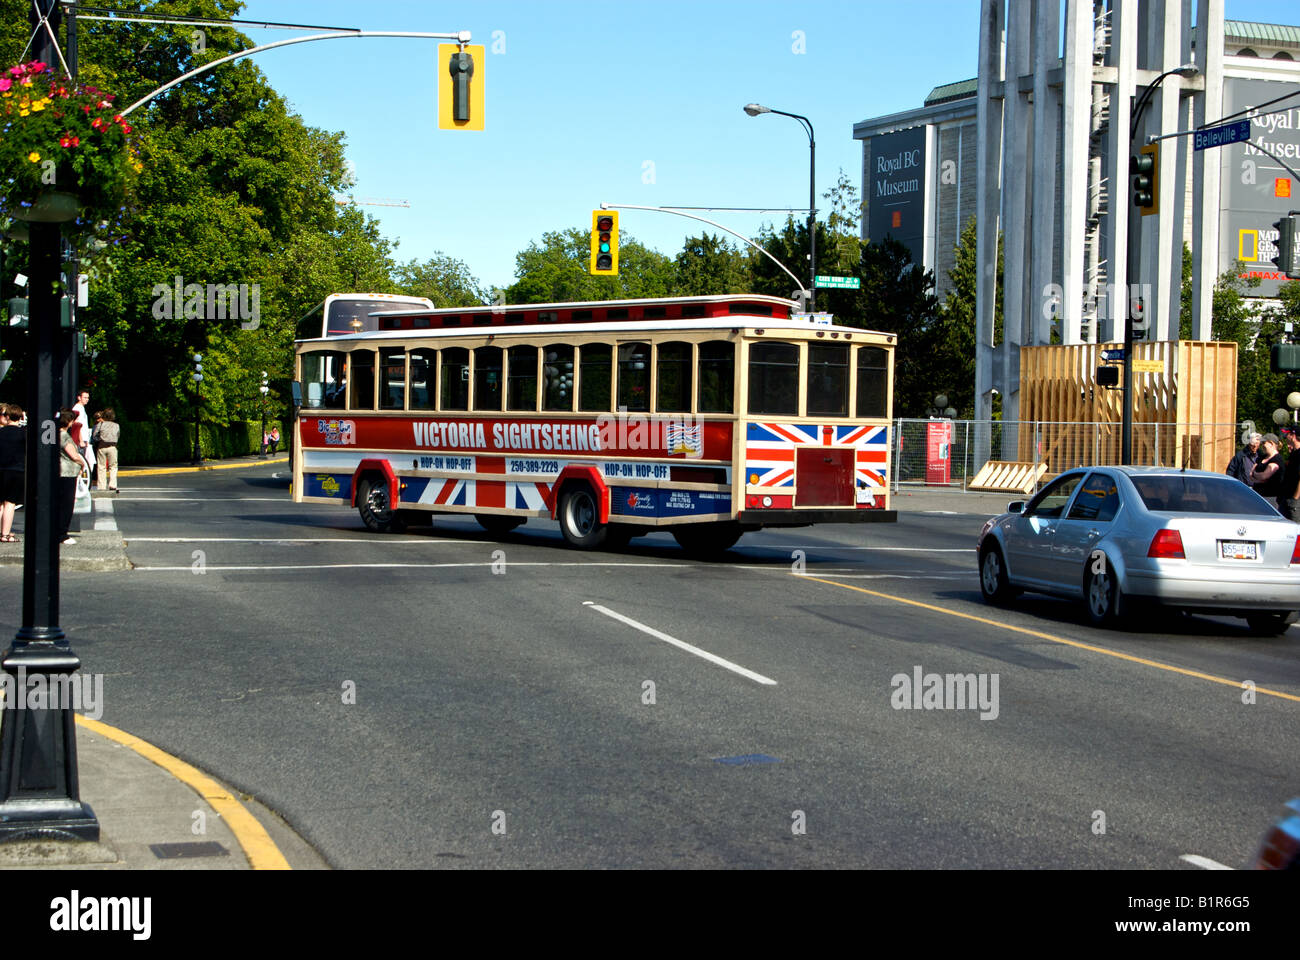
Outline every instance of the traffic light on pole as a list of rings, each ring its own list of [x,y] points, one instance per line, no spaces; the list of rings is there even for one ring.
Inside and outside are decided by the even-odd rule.
[[[1135,296],[1132,302],[1131,312],[1132,339],[1136,341],[1146,340],[1149,327],[1148,320],[1145,310],[1145,303],[1143,297]]]
[[[485,46],[479,45],[441,44],[438,49],[438,125],[440,129],[477,130],[484,130],[484,82]]]
[[[597,210],[592,212],[592,227],[590,245],[590,274],[598,276],[616,276],[619,270],[618,249],[618,215],[617,211]]]
[[[1300,279],[1300,213],[1294,211],[1272,224],[1278,232],[1277,246],[1279,254],[1271,260],[1289,279]]]
[[[1142,147],[1138,156],[1131,158],[1131,172],[1133,176],[1133,204],[1140,209],[1142,215],[1153,215],[1159,213],[1159,184],[1158,180],[1159,158],[1159,143],[1153,143]]]

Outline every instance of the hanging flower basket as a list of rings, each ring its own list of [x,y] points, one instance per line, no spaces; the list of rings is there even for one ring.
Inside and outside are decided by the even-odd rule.
[[[31,222],[58,223],[68,222],[77,219],[80,207],[79,197],[75,194],[55,191],[39,195],[30,206],[20,206],[12,210],[13,219]]]
[[[118,223],[127,198],[142,167],[133,142],[131,126],[115,111],[112,94],[54,75],[44,63],[30,62],[0,71],[0,217],[37,222],[67,222],[75,220],[91,229]]]

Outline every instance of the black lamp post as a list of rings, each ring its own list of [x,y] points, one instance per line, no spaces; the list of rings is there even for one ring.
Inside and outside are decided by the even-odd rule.
[[[810,242],[810,272],[808,309],[811,313],[815,308],[816,269],[815,206],[815,140],[813,126],[809,120],[803,116],[771,108],[753,102],[742,109],[751,117],[766,113],[774,113],[793,118],[801,122],[809,138],[810,152],[810,193],[808,227]]]
[[[1124,365],[1122,389],[1122,403],[1121,464],[1132,465],[1133,369],[1134,320],[1145,314],[1146,304],[1139,294],[1140,289],[1134,282],[1139,270],[1138,248],[1140,239],[1139,214],[1137,208],[1137,191],[1135,188],[1129,210],[1126,279],[1128,294],[1125,310],[1124,345]],[[1130,119],[1130,144],[1135,140],[1141,116],[1149,102],[1153,92],[1166,77],[1176,73],[1184,77],[1194,77],[1200,72],[1195,65],[1185,64],[1161,74],[1143,89],[1135,100]]]
[[[59,459],[57,419],[65,357],[71,341],[60,325],[61,228],[57,222],[32,222],[29,227],[29,332],[27,346],[27,454],[22,625],[0,660],[11,699],[0,732],[0,842],[41,837],[98,841],[101,828],[90,807],[80,801],[73,711],[68,693],[81,665],[59,623]],[[52,32],[58,27],[61,11],[55,0],[36,0],[29,12],[35,32],[33,56],[53,68],[56,60]]]
[[[203,379],[202,366],[202,354],[194,353],[193,358],[194,370],[192,374],[195,390],[194,423],[194,442],[192,458],[192,465],[199,465],[202,461],[200,439],[201,383]]]

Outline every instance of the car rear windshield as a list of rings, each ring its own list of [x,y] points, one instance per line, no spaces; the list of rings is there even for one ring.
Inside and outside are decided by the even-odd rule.
[[[1272,506],[1252,490],[1237,480],[1226,477],[1222,479],[1192,476],[1132,476],[1132,481],[1148,510],[1166,512],[1247,515],[1267,516],[1277,514]]]

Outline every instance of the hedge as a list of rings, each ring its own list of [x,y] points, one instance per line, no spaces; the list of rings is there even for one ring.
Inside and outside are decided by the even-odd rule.
[[[118,447],[120,464],[124,466],[180,462],[191,460],[194,446],[194,423],[122,422]],[[259,453],[261,445],[261,420],[252,422],[236,421],[225,425],[201,423],[199,433],[202,457],[219,459]],[[287,431],[285,426],[277,421],[267,420],[267,431],[278,424],[281,432],[280,452],[287,447]]]

